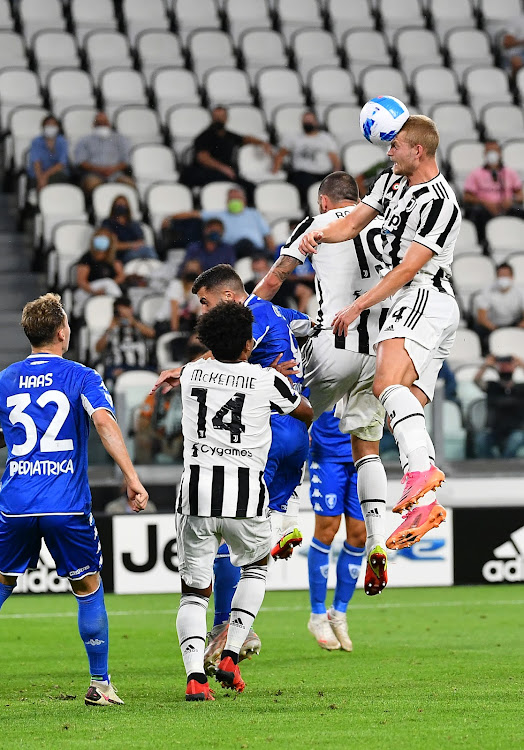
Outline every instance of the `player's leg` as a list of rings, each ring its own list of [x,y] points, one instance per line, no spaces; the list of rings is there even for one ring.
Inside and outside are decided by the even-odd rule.
[[[0,514],[0,609],[15,589],[18,576],[22,574],[30,567],[36,567],[38,561],[41,541],[36,517],[11,517]]]
[[[222,543],[219,548],[213,565],[214,583],[214,624],[207,636],[204,664],[207,674],[213,674],[226,641],[232,600],[240,578],[240,569],[231,563],[229,549],[226,543]],[[257,649],[256,654],[260,649],[260,642]]]

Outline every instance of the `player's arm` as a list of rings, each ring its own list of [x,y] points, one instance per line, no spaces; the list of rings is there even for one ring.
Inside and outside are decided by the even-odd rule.
[[[272,409],[282,414],[290,414],[298,420],[303,422],[309,427],[313,420],[313,410],[308,400],[294,391],[288,380],[278,373],[275,373],[270,395],[270,403]]]
[[[356,299],[352,304],[338,312],[332,323],[334,333],[341,335],[346,335],[350,324],[359,317],[362,312],[383,301],[397,292],[410,281],[433,256],[433,252],[428,248],[416,242],[412,242],[401,262],[384,276],[375,286]]]
[[[120,429],[111,413],[105,409],[99,407],[92,415],[93,422],[105,449],[117,464],[121,470],[127,486],[127,494],[131,508],[137,513],[145,508],[148,501],[148,494],[140,481],[130,458]]]
[[[256,286],[253,293],[265,300],[271,300],[279,290],[282,284],[293,272],[300,263],[300,261],[292,257],[285,255],[281,255],[273,265],[266,275]]]
[[[335,243],[355,238],[380,212],[365,203],[359,203],[353,211],[346,216],[332,222],[323,229],[314,229],[304,235],[300,242],[299,249],[305,255],[316,253],[318,244],[323,243]]]
[[[291,412],[291,416],[305,423],[308,428],[312,424],[313,420],[313,410],[310,403],[306,397],[302,396],[300,402],[296,409]]]

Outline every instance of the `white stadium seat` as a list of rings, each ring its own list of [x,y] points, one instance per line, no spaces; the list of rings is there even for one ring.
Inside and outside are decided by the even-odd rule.
[[[145,370],[132,370],[123,373],[117,377],[113,390],[116,416],[127,446],[128,450],[133,458],[134,446],[134,440],[130,435],[133,424],[132,418],[134,410],[142,404],[156,381],[157,375],[153,372]]]
[[[45,248],[49,247],[55,226],[64,221],[87,221],[88,217],[85,208],[85,199],[82,190],[77,186],[66,184],[51,184],[41,189],[38,195],[39,217],[39,222],[35,222],[35,233],[37,240],[40,233]]]
[[[140,196],[143,198],[148,188],[155,182],[176,182],[179,176],[176,168],[174,154],[172,150],[165,145],[155,144],[146,144],[134,147],[131,153],[131,165]]]
[[[522,69],[517,72],[515,79],[516,86],[520,97],[522,101],[524,94],[524,69]]]
[[[95,349],[96,343],[110,324],[113,316],[114,297],[104,294],[88,298],[84,305],[82,313],[85,323],[84,327],[80,330],[79,343],[79,349],[80,361],[84,362],[88,361],[93,364],[98,356]],[[126,375],[132,373],[123,373]],[[122,422],[120,426],[122,429]]]
[[[360,123],[359,124],[360,105],[334,104],[327,108],[324,115],[324,120],[326,128],[331,135],[334,136],[340,146],[350,142],[358,140],[361,136]]]
[[[524,136],[524,117],[522,109],[512,104],[504,104],[502,105],[494,104],[484,107],[481,113],[481,122],[484,129],[485,137],[499,141],[506,141],[512,139],[517,134]]]
[[[55,69],[48,75],[47,82],[47,87],[52,111],[59,117],[68,108],[72,106],[95,106],[95,100],[91,78],[85,71],[71,68],[67,69]]]
[[[482,165],[484,157],[484,146],[479,141],[460,141],[453,144],[449,147],[447,154],[447,161],[452,172],[452,178],[460,191],[462,191],[465,180],[469,173],[475,168]]]
[[[45,30],[37,33],[34,37],[32,46],[40,80],[43,83],[51,70],[61,67],[80,67],[80,59],[76,44],[76,40],[71,34],[61,31],[51,31]]]
[[[166,14],[166,8],[164,0],[135,0],[123,0],[122,5],[122,11],[125,22],[128,36],[133,47],[137,36],[142,31],[151,29],[166,30],[169,28],[169,20]]]
[[[214,29],[204,29],[193,31],[188,38],[187,43],[187,47],[190,53],[192,70],[196,75],[199,81],[202,82],[206,74],[210,71],[218,67],[225,67],[236,68],[236,60],[230,36],[222,31]]]
[[[514,274],[515,284],[524,290],[524,253],[520,252],[509,255],[506,260],[511,266],[513,270]]]
[[[266,0],[225,0],[224,9],[228,19],[229,32],[237,45],[242,33],[249,29],[270,29],[271,25],[271,21],[268,12],[268,5]]]
[[[166,116],[166,125],[172,141],[172,147],[176,155],[180,158],[186,149],[191,146],[196,135],[200,133],[208,127],[211,121],[211,116],[208,110],[198,105],[183,105],[170,108]]]
[[[208,99],[211,107],[222,104],[226,106],[232,104],[252,104],[253,100],[251,94],[249,78],[245,72],[236,69],[222,68],[215,68],[207,73],[205,77],[204,84]]]
[[[0,0],[0,29],[4,30],[11,30],[13,27],[13,20],[11,12],[11,6],[9,0]]]
[[[513,98],[509,88],[509,81],[507,73],[497,68],[484,66],[486,67],[477,67],[467,70],[464,74],[463,79],[463,83],[470,105],[473,109],[478,117],[480,112],[484,106],[494,103],[513,103]]]
[[[327,107],[336,102],[343,102],[348,104],[357,103],[358,99],[355,89],[354,80],[350,72],[340,68],[326,67],[320,67],[311,71],[308,80],[308,86],[318,117],[322,120]]]
[[[281,145],[283,140],[300,135],[302,132],[302,120],[303,114],[307,111],[305,107],[301,105],[282,105],[275,110],[273,117],[272,123],[276,136],[277,143]]]
[[[0,30],[0,70],[9,67],[18,67],[22,68],[26,67],[28,63],[23,38],[18,34],[8,30]],[[0,24],[0,29],[2,28]]]
[[[519,327],[508,327],[506,328],[500,328],[492,332],[489,337],[489,347],[490,353],[497,357],[516,356],[521,358],[524,351],[524,329]]]
[[[56,282],[59,291],[69,285],[71,268],[88,249],[93,233],[93,227],[86,222],[72,221],[59,223],[53,231],[52,242],[55,252],[54,257],[55,275],[50,267],[51,253],[49,257],[48,276],[48,282],[51,286]]]
[[[278,15],[281,30],[288,44],[294,32],[304,27],[322,27],[322,19],[319,12],[319,6],[316,0],[275,0],[275,10]]]
[[[378,6],[384,30],[390,42],[392,41],[396,33],[399,29],[407,26],[425,28],[425,19],[422,13],[422,7],[419,0],[396,0],[394,3],[389,0],[378,0]],[[388,88],[387,93],[392,93]]]
[[[2,128],[5,128],[10,112],[16,107],[27,105],[36,106],[42,105],[42,99],[38,79],[35,72],[20,68],[9,68],[0,71],[0,123]]]
[[[489,39],[486,33],[477,29],[472,28],[470,29],[457,29],[450,31],[446,38],[445,45],[448,51],[451,66],[460,78],[467,68],[480,65],[493,65],[493,56],[490,47]]]
[[[156,70],[166,67],[178,67],[183,68],[185,64],[184,56],[179,38],[171,32],[158,30],[144,31],[137,36],[136,43],[136,49],[139,59],[141,71],[149,86]]]
[[[342,157],[343,164],[346,171],[355,176],[360,174],[366,171],[372,167],[386,160],[386,154],[387,146],[381,147],[375,144],[367,143],[363,139],[358,142],[348,144],[343,150]]]
[[[524,219],[510,216],[500,216],[490,219],[486,225],[486,239],[490,248],[492,256],[496,263],[503,262],[510,253],[520,252],[524,252]]]
[[[257,77],[256,83],[260,99],[266,118],[271,119],[276,108],[284,104],[292,104],[305,105],[305,98],[299,76],[295,71],[287,69],[275,68],[267,68],[260,71]]]
[[[319,181],[314,183],[308,188],[307,195],[307,209],[312,217],[313,216],[317,215],[319,211],[318,202],[318,192],[321,182]]]
[[[433,26],[441,41],[443,41],[446,35],[450,30],[462,27],[475,27],[475,20],[471,0],[428,0],[427,4],[432,16]]]
[[[454,287],[463,312],[468,312],[470,308],[471,296],[490,285],[495,280],[495,267],[493,261],[489,258],[485,256],[471,255],[462,255],[454,260],[452,271]]]
[[[105,29],[116,30],[117,24],[114,12],[114,4],[111,0],[76,0],[71,0],[70,7],[76,35],[82,45],[86,35],[91,31]]]
[[[471,220],[463,218],[461,224],[460,231],[455,245],[454,254],[455,258],[461,255],[468,254],[470,255],[474,253],[478,254],[482,254],[482,249],[478,241],[477,231],[475,225]]]
[[[102,73],[111,68],[118,67],[132,69],[133,63],[129,47],[129,43],[126,36],[117,32],[105,29],[107,30],[97,30],[87,34],[84,41],[84,48],[87,61],[93,80],[98,82]]]
[[[178,30],[185,45],[188,35],[193,31],[203,27],[210,28],[220,28],[220,21],[217,10],[217,7],[213,0],[185,0],[174,0],[174,8]]]
[[[484,26],[492,38],[495,38],[506,25],[506,22],[514,19],[518,17],[522,14],[522,7],[521,0],[477,0],[477,4],[483,20]]]
[[[164,300],[164,294],[149,294],[142,298],[139,304],[138,315],[139,319],[145,324],[150,326],[154,326],[156,319],[156,315],[160,306]]]
[[[386,66],[371,66],[363,71],[360,78],[360,83],[362,90],[364,99],[367,100],[379,95],[387,94],[395,97],[399,99],[408,106],[410,99],[407,89],[407,85],[405,77],[402,72],[393,68]]]
[[[255,189],[254,201],[256,207],[266,219],[270,223],[281,218],[293,217],[301,215],[301,209],[299,192],[296,187],[290,184],[282,182],[268,182],[257,185]]]
[[[375,21],[370,11],[371,6],[368,0],[351,0],[351,4],[344,0],[326,0],[325,5],[330,21],[332,31],[337,39],[337,43],[340,44],[346,32],[353,29],[375,29]]]
[[[156,353],[157,365],[160,370],[168,369],[180,366],[184,363],[177,360],[173,360],[172,342],[177,339],[188,339],[188,334],[184,332],[169,332],[159,336],[156,342]]]
[[[19,0],[18,4],[18,10],[23,29],[24,36],[27,42],[31,42],[34,35],[38,32],[44,29],[57,31],[65,28],[65,20],[63,14],[63,7],[60,0]]]
[[[154,143],[163,144],[163,139],[157,114],[154,110],[144,106],[126,106],[116,110],[113,120],[114,126],[117,131],[128,138],[133,146],[140,145],[146,143],[150,144]]]
[[[63,112],[61,121],[63,130],[68,142],[70,157],[74,152],[75,146],[79,139],[91,132],[97,109],[93,106],[79,106],[81,105],[68,108]]]
[[[363,70],[373,65],[380,65],[387,66],[391,64],[391,57],[385,36],[380,32],[373,29],[361,29],[357,28],[349,31],[344,35],[343,42],[343,48],[348,59],[350,70],[354,77],[358,78]]]
[[[511,167],[517,171],[521,179],[524,180],[524,139],[522,140],[514,140],[504,143],[502,149],[502,153],[505,164],[511,165]]]
[[[252,105],[246,104],[240,104],[238,105],[230,105],[228,108],[228,117],[227,126],[228,130],[235,132],[241,135],[249,135],[254,136],[263,140],[268,140],[267,126],[265,120],[262,110]]]
[[[296,32],[293,35],[291,42],[291,49],[293,50],[296,67],[303,80],[306,80],[311,70],[320,66],[340,67],[340,61],[332,34],[322,29],[314,29],[305,28]]]
[[[165,123],[165,118],[168,111],[171,107],[181,105],[200,105],[201,103],[196,77],[192,72],[181,68],[163,68],[158,70],[153,74],[152,81],[152,88],[155,96],[157,108],[161,121]]]
[[[193,210],[193,197],[190,189],[184,185],[171,183],[167,184],[161,183],[152,185],[147,192],[146,201],[150,221],[154,231],[159,232],[164,218],[175,213],[184,212]]]
[[[255,184],[270,180],[286,180],[286,173],[281,170],[276,173],[272,173],[273,157],[267,154],[262,147],[251,144],[247,144],[240,147],[238,154],[238,170],[241,177],[246,180]]]
[[[41,124],[43,119],[48,113],[46,109],[36,106],[24,106],[13,109],[7,123],[7,132],[4,144],[4,162],[6,169],[10,168],[11,164],[18,170],[25,166],[25,154],[35,136],[41,129]]]
[[[124,195],[127,199],[129,203],[131,211],[131,215],[134,220],[141,220],[142,216],[140,209],[137,191],[132,186],[120,183],[108,183],[97,186],[92,193],[92,202],[94,215],[96,224],[101,224],[103,220],[109,216],[112,203],[118,195]]]
[[[423,66],[432,64],[442,65],[442,55],[440,51],[437,37],[433,32],[426,29],[418,28],[406,28],[398,31],[395,37],[395,46],[397,50],[400,66],[405,74],[409,78],[415,69]]]
[[[475,122],[472,111],[468,106],[457,103],[441,103],[433,106],[429,111],[429,115],[435,122],[439,131],[441,152],[445,154],[451,144],[464,138],[464,134],[468,134],[468,137],[473,137],[477,134]]]
[[[271,66],[284,68],[288,66],[288,58],[283,39],[280,33],[271,29],[265,29],[253,28],[242,34],[239,45],[245,68],[253,84],[260,70]]]
[[[138,71],[118,68],[114,68],[106,71],[101,75],[99,85],[101,94],[104,104],[104,109],[111,119],[116,110],[121,107],[127,105],[142,105],[147,106],[148,102],[145,87],[144,77]]]
[[[411,79],[411,83],[417,100],[422,110],[426,111],[435,104],[440,103],[461,103],[461,97],[456,76],[452,70],[436,66],[424,66],[413,72]]]
[[[448,358],[449,365],[454,369],[462,365],[469,365],[481,362],[482,358],[480,340],[478,334],[474,331],[462,328],[457,330],[456,338]]]
[[[237,187],[236,183],[222,181],[209,183],[202,188],[200,194],[200,202],[203,211],[219,211],[226,210],[227,204],[227,193],[232,188]]]

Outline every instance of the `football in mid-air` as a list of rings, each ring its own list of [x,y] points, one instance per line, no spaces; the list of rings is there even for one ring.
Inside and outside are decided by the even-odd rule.
[[[409,111],[403,102],[392,96],[385,95],[378,96],[368,101],[363,107],[360,114],[360,124],[361,130],[364,136],[369,142],[380,145],[392,141],[405,123],[409,116]]]

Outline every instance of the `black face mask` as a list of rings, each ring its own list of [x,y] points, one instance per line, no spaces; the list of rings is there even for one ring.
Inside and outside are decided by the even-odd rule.
[[[499,374],[500,381],[504,383],[509,383],[512,379],[512,373],[506,372]]]
[[[114,216],[117,217],[122,217],[120,216],[128,217],[130,214],[130,210],[126,207],[121,205],[117,205],[114,210]]]
[[[303,129],[305,133],[311,133],[317,130],[317,126],[312,123],[306,122],[308,123],[303,123]]]
[[[211,123],[211,129],[215,132],[224,131],[225,129],[225,124],[216,121]]]

